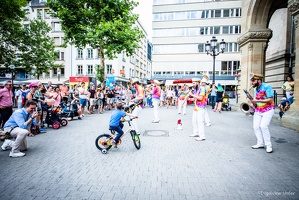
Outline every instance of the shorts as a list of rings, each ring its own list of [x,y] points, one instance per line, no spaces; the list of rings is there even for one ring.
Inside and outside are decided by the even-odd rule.
[[[107,102],[106,100],[107,105],[110,104],[114,103],[112,102],[112,98],[107,98]]]
[[[81,99],[80,97],[79,102],[79,103],[81,107],[85,107],[87,103],[87,99]]]
[[[219,103],[217,102],[222,102],[224,100],[222,98],[216,97],[216,102]]]
[[[90,98],[89,103],[90,103],[90,107],[91,106],[95,105],[95,98]]]
[[[101,99],[100,98],[97,102],[98,106],[103,106],[103,100]]]

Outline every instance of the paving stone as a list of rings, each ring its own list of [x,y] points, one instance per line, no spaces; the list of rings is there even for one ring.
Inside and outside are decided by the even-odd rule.
[[[116,149],[112,148],[107,154],[102,154],[95,146],[95,138],[102,133],[109,133],[108,126],[111,111],[107,111],[103,114],[86,115],[81,121],[70,121],[68,125],[57,130],[48,127],[47,133],[27,138],[29,147],[25,157],[12,159],[8,155],[9,151],[0,151],[1,182],[0,189],[0,199],[90,199],[126,199],[130,200],[169,199],[179,200],[184,199],[280,199],[299,199],[299,153],[299,134],[282,126],[274,121],[270,127],[274,152],[270,154],[266,153],[264,149],[252,150],[251,146],[257,142],[252,129],[252,117],[233,111],[224,111],[220,114],[212,112],[208,107],[208,112],[212,123],[212,127],[205,127],[206,141],[198,142],[189,136],[192,132],[192,106],[187,105],[187,115],[178,115],[175,109],[160,108],[160,123],[152,124],[149,116],[153,116],[153,109],[147,107],[141,111],[138,121],[142,134],[147,130],[165,130],[169,132],[169,137],[152,137],[141,135],[141,149],[137,150],[129,136],[125,134],[122,144]],[[178,117],[182,119],[183,130],[175,130]]]

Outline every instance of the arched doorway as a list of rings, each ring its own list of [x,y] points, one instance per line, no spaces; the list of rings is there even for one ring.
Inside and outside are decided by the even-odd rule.
[[[264,82],[279,82],[280,80],[272,80],[280,74],[282,81],[287,73],[285,68],[288,64],[288,60],[286,57],[290,56],[290,52],[287,51],[283,54],[281,59],[277,59],[276,62],[270,61],[266,59],[266,54],[269,58],[274,55],[270,52],[266,53],[269,41],[273,35],[273,33],[269,26],[271,19],[276,10],[283,8],[287,8],[289,9],[284,11],[290,14],[289,15],[293,17],[294,21],[294,48],[297,55],[299,55],[299,34],[298,26],[299,16],[299,2],[296,0],[283,0],[279,1],[271,0],[242,0],[242,36],[237,40],[240,45],[241,53],[241,65],[238,77],[239,82],[238,93],[240,95],[240,99],[239,103],[243,102],[247,102],[245,94],[243,94],[242,89],[251,87],[251,85],[249,77],[251,73],[263,74],[265,77]],[[292,106],[292,111],[285,115],[283,119],[282,124],[288,127],[299,131],[299,57],[297,56],[294,62],[294,66],[292,71],[295,82],[295,99],[298,99]],[[270,67],[275,63],[281,62],[283,60],[280,64],[281,66],[275,69]],[[286,30],[289,30],[291,22],[287,20],[288,26]],[[288,45],[288,38],[287,36],[284,42]]]

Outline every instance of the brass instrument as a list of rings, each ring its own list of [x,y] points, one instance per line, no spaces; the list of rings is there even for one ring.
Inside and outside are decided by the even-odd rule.
[[[251,103],[249,103],[243,102],[245,103],[241,103],[240,106],[241,111],[247,114],[247,113],[254,114],[255,110],[255,106]],[[253,87],[253,84],[248,90],[244,89],[242,90],[244,91],[246,95],[249,100],[252,100],[253,98],[249,92]]]

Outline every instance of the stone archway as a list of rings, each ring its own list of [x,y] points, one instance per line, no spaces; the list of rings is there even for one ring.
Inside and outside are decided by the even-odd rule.
[[[241,52],[241,66],[238,78],[239,82],[238,93],[240,96],[238,103],[247,102],[246,97],[242,90],[243,89],[248,89],[251,85],[249,77],[250,73],[254,73],[266,75],[264,81],[267,82],[267,74],[265,70],[265,59],[267,46],[272,34],[272,30],[268,29],[268,25],[271,17],[275,10],[285,7],[289,7],[288,8],[294,18],[295,26],[295,32],[294,36],[296,45],[295,50],[296,55],[299,55],[299,31],[298,27],[299,15],[299,4],[298,0],[284,0],[280,1],[270,0],[242,0],[242,35],[238,40]],[[283,125],[296,130],[299,131],[299,56],[295,56],[294,76],[295,82],[295,99],[297,99],[292,106],[292,111],[287,113],[283,118],[282,123]]]

